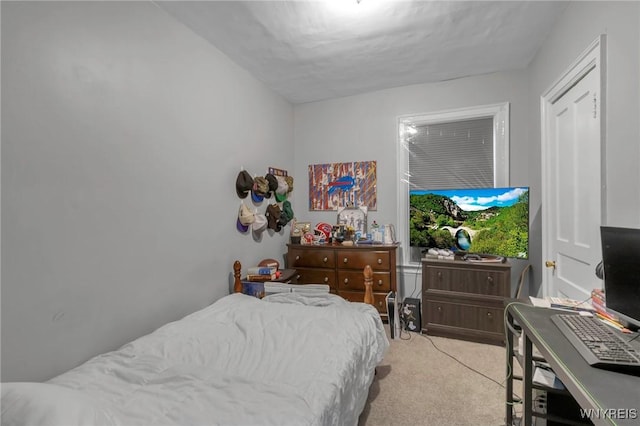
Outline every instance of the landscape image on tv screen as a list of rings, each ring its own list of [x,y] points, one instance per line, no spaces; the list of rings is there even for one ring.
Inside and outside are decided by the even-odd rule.
[[[410,245],[414,247],[448,249],[457,252],[489,255],[524,259],[528,258],[529,228],[529,187],[508,187],[506,188],[488,188],[433,190],[411,190],[410,195],[409,223],[410,233]]]

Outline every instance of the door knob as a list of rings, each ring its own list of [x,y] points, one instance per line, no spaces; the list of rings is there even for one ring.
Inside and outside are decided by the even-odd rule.
[[[556,262],[554,261],[548,260],[545,262],[545,266],[548,268],[552,268],[555,269],[556,267]]]

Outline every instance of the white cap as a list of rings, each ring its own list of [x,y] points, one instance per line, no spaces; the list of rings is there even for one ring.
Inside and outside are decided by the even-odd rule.
[[[266,228],[268,224],[268,220],[264,214],[255,214],[255,219],[253,223],[252,224],[252,228],[253,232],[257,232],[255,233],[261,232]]]

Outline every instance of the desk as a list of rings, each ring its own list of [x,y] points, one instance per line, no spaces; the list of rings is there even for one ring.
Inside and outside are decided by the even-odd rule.
[[[524,387],[523,404],[523,425],[531,425],[533,417],[532,384],[533,365],[532,352],[533,344],[579,405],[586,410],[595,409],[590,419],[596,425],[640,425],[640,377],[605,370],[591,367],[565,338],[551,320],[551,315],[558,314],[558,310],[535,307],[517,302],[508,305],[506,311],[507,337],[506,425],[513,425],[513,362],[515,354],[514,347],[514,323],[520,327],[524,341],[524,349],[522,366]]]

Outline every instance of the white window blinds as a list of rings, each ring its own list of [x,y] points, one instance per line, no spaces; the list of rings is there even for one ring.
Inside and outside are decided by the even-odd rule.
[[[431,124],[414,124],[412,135],[408,138],[406,147],[409,151],[409,189],[439,189],[485,187],[494,187],[494,152],[493,117],[471,119]]]

